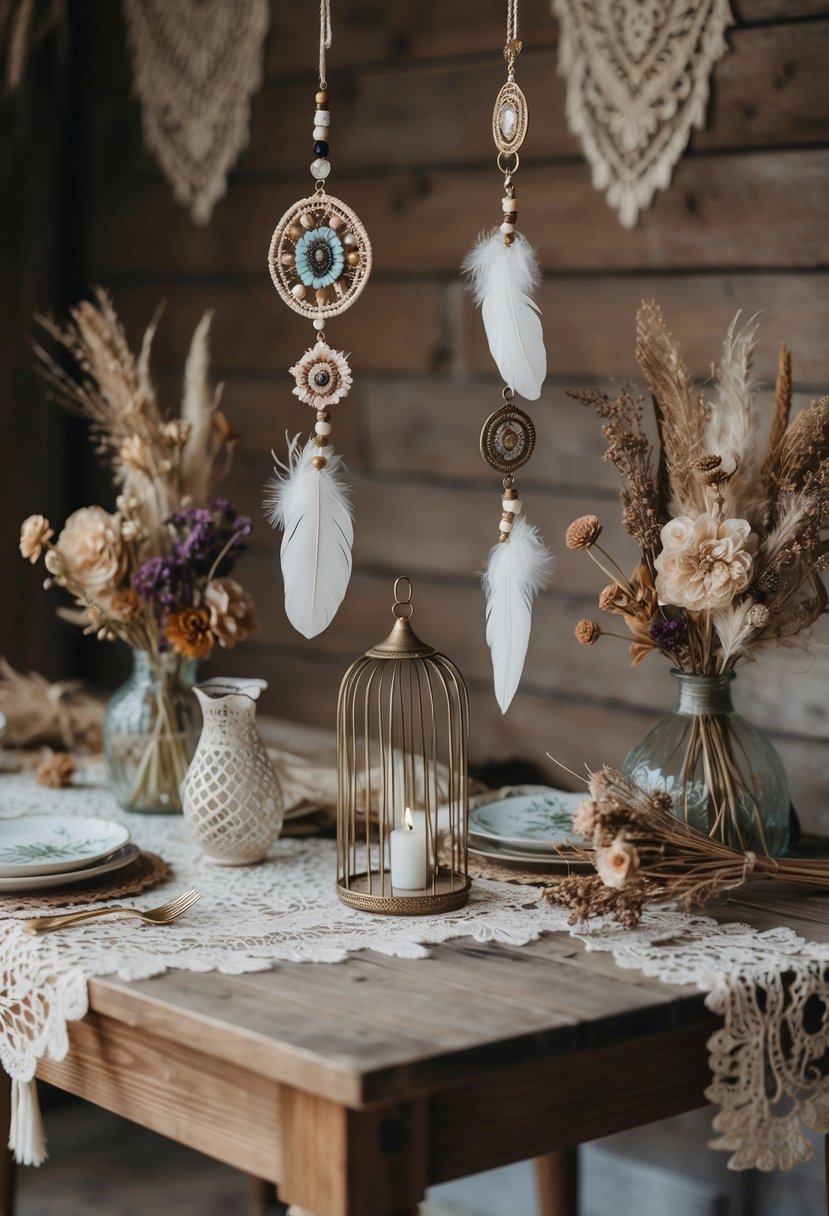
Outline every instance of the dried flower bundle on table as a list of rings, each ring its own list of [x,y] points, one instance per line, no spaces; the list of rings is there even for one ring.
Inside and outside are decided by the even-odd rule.
[[[621,773],[607,766],[589,778],[590,798],[578,806],[573,819],[574,832],[587,838],[585,848],[574,852],[576,856],[594,863],[596,875],[572,875],[544,891],[545,898],[552,904],[571,909],[571,925],[599,916],[610,916],[625,927],[636,927],[647,903],[677,901],[687,909],[699,908],[714,895],[730,891],[750,880],[773,880],[814,888],[829,887],[829,861],[798,859],[777,859],[734,850],[675,818],[670,796],[661,790],[645,791]]]
[[[628,575],[601,546],[602,524],[595,514],[579,518],[567,529],[566,544],[589,555],[609,580],[599,597],[599,609],[620,619],[625,629],[619,634],[590,619],[578,622],[575,636],[583,645],[594,645],[604,634],[628,639],[634,667],[654,651],[665,655],[679,672],[721,677],[771,643],[807,645],[810,627],[826,608],[827,596],[821,576],[827,553],[826,527],[829,504],[829,397],[824,397],[791,418],[791,362],[787,346],[781,348],[771,430],[765,453],[757,445],[762,426],[751,371],[757,325],[731,323],[712,385],[694,385],[656,304],[643,302],[638,315],[636,356],[651,391],[659,438],[657,451],[645,432],[644,399],[625,386],[615,398],[590,389],[569,394],[597,411],[608,446],[603,458],[620,473],[623,526],[642,551],[635,571]],[[755,839],[764,851],[764,825],[723,715],[711,710],[694,716],[684,761],[685,797],[694,769],[705,771],[708,829],[719,839],[741,847]],[[745,801],[753,803],[753,825],[746,829]]]
[[[245,589],[230,575],[251,531],[251,519],[238,514],[229,501],[214,496],[217,483],[229,467],[236,437],[220,408],[209,378],[208,336],[211,317],[206,313],[195,330],[186,364],[180,417],[163,414],[149,372],[155,321],[147,328],[139,355],[133,355],[108,295],[99,289],[92,300],[77,304],[66,327],[42,318],[43,327],[75,365],[74,375],[42,347],[35,348],[50,386],[59,403],[89,419],[98,455],[111,470],[118,492],[113,513],[97,505],[80,508],[69,517],[58,534],[45,517],[33,514],[21,525],[20,554],[34,564],[43,556],[49,576],[45,585],[62,587],[74,597],[76,607],[60,613],[103,640],[119,639],[146,655],[157,674],[157,714],[145,757],[137,770],[137,780],[177,790],[190,758],[176,725],[176,709],[167,692],[177,665],[207,657],[215,646],[229,648],[246,639],[255,627],[254,604]]]

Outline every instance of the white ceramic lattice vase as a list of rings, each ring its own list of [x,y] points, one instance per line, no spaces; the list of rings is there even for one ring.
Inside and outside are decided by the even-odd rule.
[[[215,678],[200,683],[193,689],[201,705],[204,721],[198,746],[182,786],[182,808],[191,831],[208,858],[215,863],[227,865],[247,865],[261,861],[280,832],[285,811],[279,781],[258,733],[255,716],[256,701],[268,684],[263,680],[228,678]]]

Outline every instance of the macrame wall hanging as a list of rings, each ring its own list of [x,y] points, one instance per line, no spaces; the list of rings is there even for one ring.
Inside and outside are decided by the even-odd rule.
[[[559,71],[567,83],[566,115],[570,131],[579,138],[592,171],[594,188],[606,192],[608,203],[617,210],[623,227],[635,227],[640,211],[649,207],[656,189],[668,190],[675,165],[687,145],[692,129],[704,126],[712,69],[728,48],[724,32],[732,20],[727,0],[566,0],[552,0],[552,9],[560,24]]]
[[[250,100],[261,84],[264,43],[269,21],[269,0],[129,0],[122,0],[133,64],[134,89],[140,102],[145,145],[155,156],[172,186],[176,200],[189,207],[194,223],[207,224],[217,200],[225,194],[227,175],[249,138]]]
[[[502,509],[497,542],[491,551],[484,577],[486,601],[486,640],[491,652],[495,695],[503,714],[508,709],[521,678],[530,635],[532,607],[536,595],[549,581],[552,561],[537,530],[526,522],[513,474],[529,460],[535,445],[535,429],[529,416],[513,402],[516,393],[527,400],[538,400],[548,367],[539,309],[533,298],[540,276],[535,250],[517,230],[518,208],[514,178],[519,166],[519,152],[528,131],[528,102],[515,79],[515,64],[522,47],[518,34],[518,0],[508,0],[506,45],[507,79],[497,95],[493,112],[492,129],[498,170],[503,174],[502,222],[498,228],[483,233],[465,260],[463,270],[469,279],[475,303],[480,306],[489,348],[503,383],[503,404],[485,422],[480,439],[481,455],[489,467],[503,476]]]
[[[275,227],[267,259],[275,288],[287,306],[312,322],[316,341],[289,371],[296,381],[292,392],[316,413],[314,432],[304,444],[298,434],[289,444],[287,462],[276,461],[275,477],[268,486],[265,507],[269,522],[283,532],[280,558],[284,584],[286,615],[295,629],[309,639],[326,629],[345,596],[351,573],[352,511],[341,469],[341,459],[332,446],[329,407],[337,404],[350,392],[352,378],[347,355],[328,346],[325,331],[326,321],[347,311],[361,293],[371,272],[372,252],[367,234],[359,218],[344,202],[327,193],[330,114],[325,55],[332,41],[330,0],[320,0],[319,85],[315,100],[311,173],[316,182],[313,194],[291,205]]]

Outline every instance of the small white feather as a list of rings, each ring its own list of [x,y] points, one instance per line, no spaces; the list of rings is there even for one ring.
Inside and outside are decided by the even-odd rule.
[[[534,249],[519,233],[510,245],[506,245],[502,235],[496,230],[481,236],[464,261],[462,269],[468,278],[475,303],[480,307],[490,351],[503,381],[526,400],[538,400],[547,371],[547,361],[539,309],[532,296],[541,278]]]
[[[486,640],[491,653],[496,698],[503,714],[507,711],[521,678],[529,640],[533,602],[537,594],[549,584],[552,574],[553,560],[538,531],[521,516],[516,520],[508,542],[493,545],[483,581],[486,598]]]
[[[342,602],[349,582],[352,566],[351,548],[353,541],[352,510],[348,498],[348,490],[341,471],[342,459],[331,447],[319,448],[312,438],[302,448],[297,435],[289,444],[288,464],[284,464],[276,458],[275,477],[268,483],[265,502],[266,515],[271,525],[284,530],[280,556],[284,584],[286,614],[293,627],[307,638],[315,637],[328,626]],[[317,470],[311,463],[314,456],[324,456],[328,464]]]

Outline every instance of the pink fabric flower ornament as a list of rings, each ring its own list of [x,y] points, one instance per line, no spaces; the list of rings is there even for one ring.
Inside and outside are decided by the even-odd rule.
[[[334,351],[324,343],[318,341],[313,348],[309,349],[298,363],[289,369],[297,382],[292,392],[303,402],[318,410],[324,410],[347,396],[352,384],[351,370],[345,354],[340,351]]]

